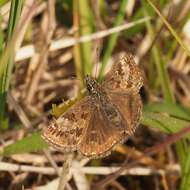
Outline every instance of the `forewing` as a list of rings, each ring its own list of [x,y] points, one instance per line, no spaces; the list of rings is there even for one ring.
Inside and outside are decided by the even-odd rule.
[[[79,151],[84,155],[88,157],[94,158],[103,157],[110,153],[111,149],[112,150],[113,146],[122,141],[123,141],[126,136],[124,134],[122,128],[118,126],[114,126],[114,123],[110,121],[104,109],[106,107],[97,106],[93,111],[90,121],[88,126],[84,132],[84,135],[81,142],[80,141]]]
[[[116,107],[123,119],[125,124],[125,130],[128,134],[132,135],[136,129],[137,125],[138,127],[138,122],[139,122],[142,110],[142,103],[140,95],[138,93],[131,91],[111,91],[113,92],[109,92],[109,96],[110,100]]]
[[[121,58],[119,62],[115,63],[110,71],[105,77],[103,83],[102,82],[103,87],[111,90],[114,89],[132,89],[138,92],[141,87],[143,84],[143,75],[141,70],[136,64],[134,60],[132,55],[128,54],[127,54]]]
[[[90,96],[88,96],[79,101],[66,112],[57,119],[52,122],[49,126],[43,129],[42,136],[47,142],[57,149],[68,152],[76,150],[79,143],[84,130],[87,126],[89,122],[90,117],[90,113],[91,113],[89,104],[90,100]]]

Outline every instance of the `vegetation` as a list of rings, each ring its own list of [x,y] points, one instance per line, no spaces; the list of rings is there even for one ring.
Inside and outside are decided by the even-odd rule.
[[[1,143],[0,184],[1,189],[29,189],[33,188],[40,189],[63,189],[65,185],[67,189],[112,189],[116,190],[133,189],[140,189],[189,190],[190,184],[190,147],[189,143],[190,131],[190,48],[190,1],[153,0],[131,1],[124,0],[118,1],[107,0],[107,1],[98,0],[68,1],[54,0],[42,1],[2,0],[0,4],[0,128]],[[111,61],[118,61],[119,54],[129,52],[133,54],[138,65],[143,69],[145,76],[145,83],[140,93],[143,101],[143,111],[139,127],[134,136],[129,139],[125,144],[120,145],[107,157],[95,160],[88,160],[75,153],[69,156],[54,149],[49,148],[40,135],[42,127],[46,126],[51,121],[52,115],[57,118],[81,98],[84,86],[83,79],[86,74],[95,75],[100,82],[103,78],[105,71],[109,70]],[[57,179],[61,176],[60,183]],[[68,174],[70,169],[71,175]]]

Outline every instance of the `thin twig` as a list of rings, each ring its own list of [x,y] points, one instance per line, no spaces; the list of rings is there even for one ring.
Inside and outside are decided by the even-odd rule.
[[[118,175],[125,175],[144,176],[148,176],[157,174],[160,175],[166,173],[179,173],[181,172],[180,165],[178,164],[173,164],[171,165],[167,165],[166,164],[165,169],[157,169],[146,167],[138,167],[124,168],[124,170]],[[51,167],[43,167],[27,165],[14,164],[5,162],[0,162],[0,171],[24,172],[28,172],[41,174],[48,175],[55,175],[56,171]],[[84,167],[81,167],[81,171],[85,174],[92,175],[108,175],[117,172],[120,167],[109,167],[111,166],[105,167],[99,167],[88,166]],[[70,160],[69,161],[68,158],[64,164],[64,179],[62,184],[63,184],[70,179],[71,175],[68,171],[72,173],[77,172],[76,167],[70,166],[69,167],[71,168],[68,168],[68,164],[70,165]],[[62,168],[60,166],[59,168],[59,172],[60,172]],[[65,173],[65,169],[67,170]]]

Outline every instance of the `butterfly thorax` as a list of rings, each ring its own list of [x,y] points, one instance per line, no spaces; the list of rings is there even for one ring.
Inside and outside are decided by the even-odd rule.
[[[102,101],[100,100],[105,99],[106,94],[101,87],[101,86],[95,79],[88,75],[85,78],[86,87],[88,91],[88,92],[91,96],[97,100],[98,100]]]

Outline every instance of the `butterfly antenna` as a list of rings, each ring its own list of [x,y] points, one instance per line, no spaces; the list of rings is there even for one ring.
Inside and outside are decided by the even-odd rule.
[[[97,40],[95,44],[95,48],[94,59],[95,68],[94,77],[97,78],[99,73],[99,64],[98,64],[100,60],[101,45],[101,40]]]
[[[97,78],[98,74],[98,62],[99,60],[98,55],[99,57],[98,52],[98,46],[96,49],[96,53],[97,59],[95,65],[95,78]]]

